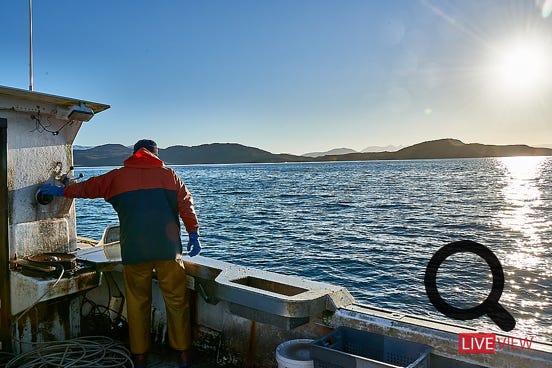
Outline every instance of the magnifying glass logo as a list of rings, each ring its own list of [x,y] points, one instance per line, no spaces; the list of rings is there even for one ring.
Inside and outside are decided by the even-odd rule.
[[[488,248],[478,243],[467,240],[462,240],[445,245],[434,254],[427,266],[424,279],[425,289],[430,301],[436,309],[448,317],[459,320],[469,320],[477,318],[484,315],[488,315],[503,331],[511,331],[516,326],[516,321],[512,316],[504,307],[499,304],[499,300],[502,294],[504,287],[504,275],[502,267],[496,255]],[[473,253],[483,258],[491,269],[493,279],[491,292],[483,302],[475,307],[464,309],[454,307],[448,303],[441,297],[437,288],[437,284],[436,279],[438,270],[442,263],[450,256],[454,254],[465,252]]]

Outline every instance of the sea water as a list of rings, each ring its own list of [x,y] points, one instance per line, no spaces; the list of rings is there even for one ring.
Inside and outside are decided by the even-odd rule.
[[[452,320],[438,312],[430,303],[425,291],[424,278],[427,264],[435,252],[448,243],[461,240],[471,240],[485,245],[497,256],[504,270],[505,284],[500,303],[516,318],[515,336],[532,337],[541,341],[552,342],[552,157],[514,157],[506,158],[259,164],[173,166],[193,195],[201,227],[202,255],[238,264],[286,274],[290,274],[346,287],[359,303],[424,316],[477,328],[482,331],[502,332],[487,316],[465,322]],[[459,308],[471,308],[484,301],[491,291],[493,278],[489,265],[473,252],[450,255],[439,269],[436,282],[441,296],[450,304]],[[99,239],[105,226],[118,223],[117,217],[110,205],[101,200],[76,200],[78,235]],[[87,179],[113,168],[77,168]],[[188,239],[183,229],[183,242]]]

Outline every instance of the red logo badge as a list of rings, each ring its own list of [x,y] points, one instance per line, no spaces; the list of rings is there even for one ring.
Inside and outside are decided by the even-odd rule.
[[[460,333],[458,336],[458,352],[461,354],[494,354],[496,351],[496,335],[493,333]]]

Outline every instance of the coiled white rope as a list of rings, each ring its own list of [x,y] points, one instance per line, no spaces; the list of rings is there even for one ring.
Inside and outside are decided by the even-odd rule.
[[[9,361],[4,368],[32,368],[61,367],[66,368],[70,367],[81,368],[107,368],[134,367],[129,350],[119,342],[108,337],[102,336],[90,336],[55,342],[42,343],[39,347],[32,351],[18,355]]]

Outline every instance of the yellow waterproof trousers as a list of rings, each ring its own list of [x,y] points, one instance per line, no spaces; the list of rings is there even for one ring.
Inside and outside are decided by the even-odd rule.
[[[148,352],[150,345],[152,286],[152,277],[155,270],[159,284],[166,306],[169,344],[174,350],[188,350],[191,346],[190,310],[188,294],[186,286],[186,272],[182,260],[171,260],[169,261],[159,261],[127,265],[123,266],[123,272],[125,285],[128,323],[129,327],[130,349],[132,354],[143,354]]]

